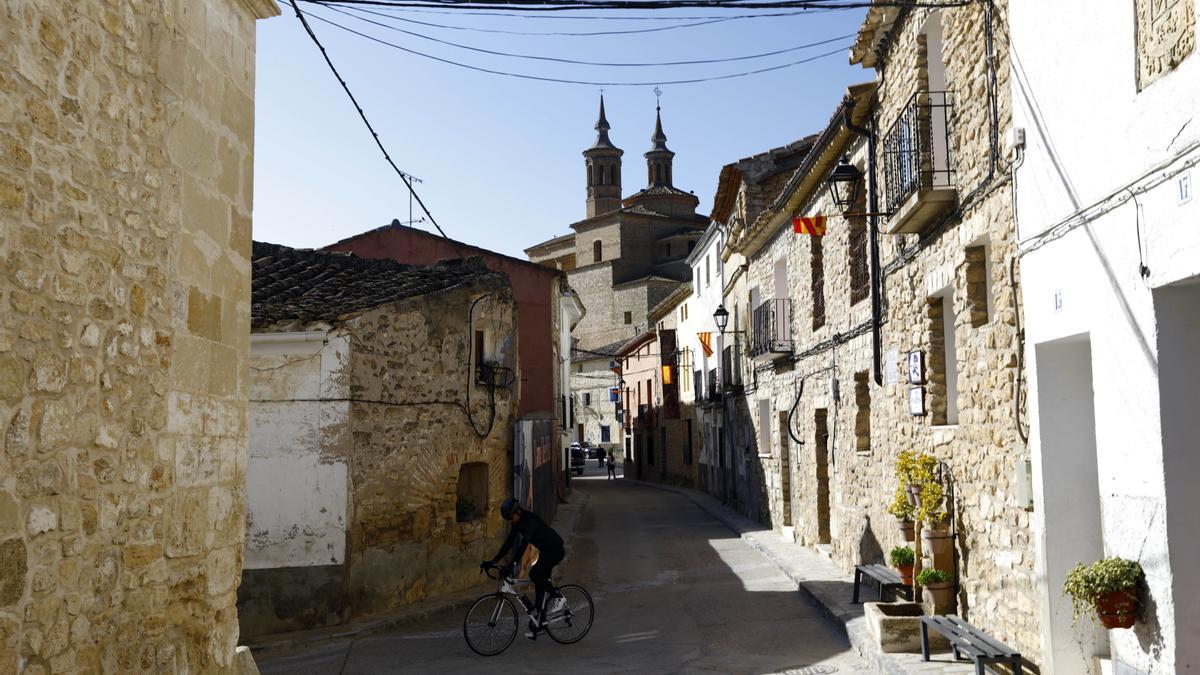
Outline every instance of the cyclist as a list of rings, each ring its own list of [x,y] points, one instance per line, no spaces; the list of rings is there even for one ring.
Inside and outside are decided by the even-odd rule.
[[[529,579],[536,585],[535,610],[530,615],[527,637],[534,640],[547,616],[560,611],[565,602],[550,580],[553,567],[563,560],[565,553],[563,541],[559,534],[537,515],[522,508],[517,499],[509,497],[500,505],[501,516],[512,524],[512,529],[499,551],[491,561],[484,561],[483,566],[497,564],[513,546],[519,536],[521,541],[513,556],[513,565],[519,564],[527,545],[532,544],[538,551],[537,561],[529,571]],[[543,612],[546,596],[552,596],[556,599],[549,612]]]

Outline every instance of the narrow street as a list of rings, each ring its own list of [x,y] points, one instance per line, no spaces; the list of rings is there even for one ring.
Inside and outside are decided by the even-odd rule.
[[[679,672],[762,673],[851,673],[863,671],[843,636],[770,562],[683,496],[622,480],[610,481],[590,463],[585,476],[572,481],[577,495],[586,495],[589,503],[578,524],[572,557],[564,564],[562,580],[581,584],[593,594],[597,615],[592,630],[579,644],[560,645],[543,636],[533,643],[521,636],[500,656],[486,658],[475,655],[464,642],[461,630],[464,609],[450,610],[393,632],[318,647],[308,651],[258,662],[262,673],[306,673],[478,672],[521,671],[556,673],[654,673]]]

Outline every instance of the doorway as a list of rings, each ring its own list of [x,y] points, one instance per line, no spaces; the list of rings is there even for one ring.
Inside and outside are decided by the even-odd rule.
[[[815,450],[814,462],[817,487],[816,494],[817,528],[818,532],[817,539],[818,544],[826,545],[831,544],[829,468],[828,463],[828,442],[827,409],[817,409],[814,416],[815,428],[814,446]]]
[[[1090,335],[1084,334],[1035,345],[1036,362],[1038,445],[1035,449],[1034,465],[1040,487],[1035,482],[1035,511],[1040,511],[1041,532],[1038,543],[1044,568],[1043,620],[1050,660],[1057,675],[1090,673],[1089,659],[1079,657],[1108,654],[1107,636],[1096,626],[1082,621],[1073,626],[1071,600],[1060,592],[1068,571],[1078,562],[1100,560],[1104,553],[1098,473]],[[1047,489],[1048,481],[1053,481],[1053,489]]]
[[[1193,629],[1200,621],[1200,574],[1195,563],[1200,557],[1200,541],[1196,534],[1196,514],[1200,508],[1200,495],[1196,489],[1200,476],[1200,455],[1196,450],[1200,429],[1200,416],[1196,415],[1195,390],[1200,371],[1200,278],[1194,278],[1188,282],[1158,289],[1152,292],[1157,323],[1158,377],[1165,485],[1167,543],[1175,626]],[[1183,664],[1200,664],[1200,641],[1186,638],[1183,628],[1176,628],[1175,664],[1181,671]]]
[[[792,469],[790,459],[789,439],[788,414],[785,410],[778,413],[780,440],[780,488],[783,500],[782,512],[783,518],[783,523],[785,527],[793,525],[792,506],[791,474]]]

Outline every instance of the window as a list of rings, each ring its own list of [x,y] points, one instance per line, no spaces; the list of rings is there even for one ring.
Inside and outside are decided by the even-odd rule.
[[[485,335],[484,331],[475,331],[474,346],[474,352],[475,364],[477,367],[481,365],[485,362]]]
[[[671,254],[671,247],[670,242],[666,242],[664,247],[665,253],[664,257],[669,258]]]
[[[611,434],[609,425],[600,425],[600,443],[611,443]]]
[[[856,413],[855,414],[855,448],[860,453],[869,453],[871,449],[871,405],[869,371],[861,371],[854,375]]]
[[[591,406],[591,392],[585,392],[582,394],[583,398],[583,406]]]
[[[593,262],[597,263],[602,261],[602,243],[599,239],[593,242]]]
[[[977,328],[984,326],[989,322],[990,313],[989,309],[990,301],[990,265],[988,249],[986,245],[970,246],[965,250],[966,274],[965,282],[967,299],[967,307],[971,325]]]
[[[771,443],[771,404],[770,400],[765,399],[758,401],[758,454],[761,456],[769,456],[772,454]]]
[[[811,254],[810,258],[811,272],[812,320],[812,325],[814,332],[824,326],[825,322],[824,283],[823,248],[821,237],[809,237],[811,245]]]
[[[926,308],[929,343],[929,353],[927,359],[927,391],[932,425],[954,425],[958,423],[957,393],[957,368],[955,322],[952,289],[946,289],[941,294],[928,298]]]
[[[705,286],[707,287],[711,285],[711,278],[710,257],[706,255],[705,260]]]
[[[853,217],[848,219],[849,233],[849,249],[848,253],[850,272],[850,301],[853,305],[869,297],[868,237],[865,220],[861,217]]]
[[[632,314],[629,310],[624,313],[624,324],[629,325],[632,323]]]
[[[466,522],[478,519],[486,515],[488,496],[488,464],[483,462],[474,462],[461,465],[456,489],[456,521],[461,522]]]

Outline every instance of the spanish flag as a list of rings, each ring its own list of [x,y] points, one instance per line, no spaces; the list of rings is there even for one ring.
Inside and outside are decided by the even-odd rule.
[[[712,340],[712,332],[699,332],[698,336],[700,343],[706,357],[710,357],[713,355]]]
[[[817,215],[812,217],[794,217],[793,222],[794,232],[798,234],[805,234],[815,236],[824,236],[826,232],[826,217],[823,215]]]

